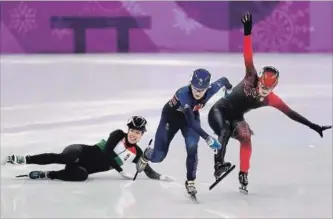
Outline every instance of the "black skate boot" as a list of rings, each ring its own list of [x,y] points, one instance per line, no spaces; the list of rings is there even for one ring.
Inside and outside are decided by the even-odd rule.
[[[225,163],[220,162],[216,162],[215,166],[214,164],[214,168],[215,170],[214,175],[217,181],[221,176],[222,178],[223,173],[224,173],[231,168],[232,164],[229,162],[223,162]]]
[[[32,179],[44,179],[48,178],[48,172],[40,171],[31,171],[29,174],[29,178]]]
[[[239,182],[241,185],[239,188],[240,192],[244,194],[248,194],[247,186],[248,184],[248,173],[247,173],[240,171],[239,174]]]
[[[11,156],[7,156],[3,162],[3,165],[8,163],[13,164],[24,164],[26,163],[26,159],[25,156],[15,155],[9,155]]]
[[[185,185],[188,195],[190,196],[191,200],[197,202],[197,198],[196,197],[197,191],[195,186],[195,182],[193,181],[186,180]]]

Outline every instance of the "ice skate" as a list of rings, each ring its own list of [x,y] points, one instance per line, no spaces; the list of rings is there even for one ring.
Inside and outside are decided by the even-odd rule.
[[[224,173],[230,169],[232,165],[230,162],[223,162],[225,163],[220,162],[216,162],[215,166],[214,167],[215,170],[214,175],[217,181],[221,176],[222,178],[223,173]]]
[[[11,156],[7,156],[3,162],[3,166],[4,165],[8,163],[17,165],[15,164],[24,164],[26,163],[26,159],[25,156],[15,155],[9,155]]]
[[[42,171],[31,171],[29,174],[17,175],[16,178],[29,177],[31,179],[44,179],[49,178],[48,176],[48,172]]]
[[[189,181],[188,179],[185,183],[185,186],[188,194],[192,201],[197,202],[198,202],[197,197],[196,198],[197,191],[195,186],[195,182],[193,181]]]
[[[222,164],[221,162],[216,162],[216,165],[214,166],[215,170],[214,175],[216,179],[214,183],[209,187],[209,190],[211,190],[227,176],[235,169],[235,165],[230,164],[232,163],[226,162]]]
[[[29,178],[32,179],[44,179],[48,178],[48,172],[40,171],[31,171],[29,174]]]
[[[239,182],[241,185],[239,188],[240,192],[247,195],[248,193],[247,187],[248,183],[248,173],[247,173],[240,171],[239,174]]]

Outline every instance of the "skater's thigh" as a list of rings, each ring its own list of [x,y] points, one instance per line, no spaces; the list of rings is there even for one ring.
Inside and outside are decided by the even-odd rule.
[[[176,133],[178,132],[180,128],[178,124],[170,120],[167,116],[162,114],[162,116],[158,127],[155,135],[154,150],[168,151],[169,146]]]
[[[83,148],[87,145],[78,144],[74,144],[66,147],[61,154],[63,154],[62,155],[66,161],[66,163],[76,162],[78,159],[82,154],[83,152]]]
[[[209,112],[208,117],[208,122],[210,126],[216,135],[220,135],[220,134],[224,127],[225,129],[226,118],[223,114],[223,112],[219,109],[217,107],[213,107]]]
[[[247,142],[251,141],[251,130],[248,124],[244,119],[245,118],[240,118],[232,121],[233,132],[232,133],[233,138],[234,138],[240,141],[241,142]]]

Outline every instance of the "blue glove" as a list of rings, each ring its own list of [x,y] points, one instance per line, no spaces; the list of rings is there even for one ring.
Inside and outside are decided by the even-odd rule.
[[[206,142],[209,146],[211,148],[214,150],[222,149],[221,148],[221,144],[214,138],[210,136],[208,138],[207,136]]]

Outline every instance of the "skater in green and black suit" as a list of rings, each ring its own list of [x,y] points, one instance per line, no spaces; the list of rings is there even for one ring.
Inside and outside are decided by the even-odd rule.
[[[83,181],[87,179],[89,174],[97,173],[115,169],[123,177],[127,179],[133,179],[133,175],[124,171],[121,166],[128,162],[137,163],[137,162],[143,153],[141,149],[137,144],[140,140],[146,130],[147,121],[143,117],[137,116],[133,116],[127,124],[128,128],[128,132],[126,133],[119,129],[111,132],[107,140],[102,140],[98,143],[94,145],[75,144],[67,146],[61,153],[48,153],[33,155],[22,156],[18,155],[12,155],[7,157],[5,163],[18,164],[37,164],[41,165],[54,164],[64,164],[65,168],[58,171],[31,171],[28,176],[32,179],[56,179],[66,181]],[[156,172],[149,166],[147,166],[144,171],[149,178],[159,180],[169,180],[171,179]]]

